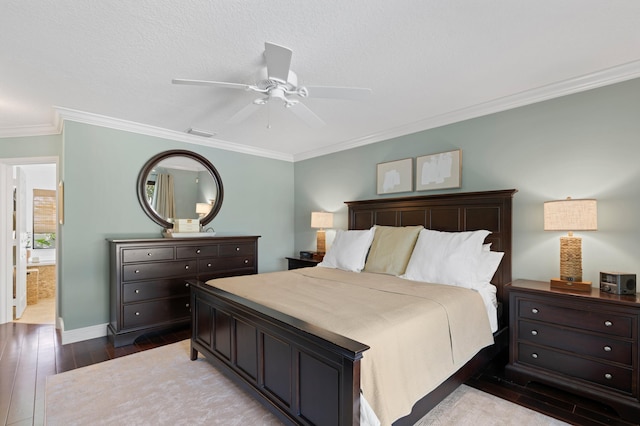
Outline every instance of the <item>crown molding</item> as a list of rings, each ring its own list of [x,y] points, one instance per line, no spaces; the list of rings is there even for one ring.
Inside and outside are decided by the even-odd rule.
[[[462,121],[516,108],[613,84],[640,77],[640,60],[638,60],[578,77],[569,79],[493,100],[428,118],[412,123],[326,147],[301,153],[294,155],[294,162],[330,154],[427,130]]]
[[[54,110],[63,122],[66,120],[119,130],[193,144],[246,154],[291,162],[294,156],[279,152],[261,149],[213,138],[206,138],[176,131],[134,122],[62,107],[54,106]]]

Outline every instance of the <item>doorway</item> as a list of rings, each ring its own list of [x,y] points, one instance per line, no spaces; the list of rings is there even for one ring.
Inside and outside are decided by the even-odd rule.
[[[11,274],[4,273],[0,280],[0,290],[4,296],[0,310],[0,323],[13,321],[22,323],[41,324],[56,324],[57,317],[58,275],[57,261],[58,257],[57,182],[59,181],[58,174],[57,158],[24,158],[20,159],[0,159],[5,178],[0,193],[4,205],[13,205],[13,211],[2,212],[8,218],[0,229],[0,243],[3,247],[4,257],[0,260],[12,270]],[[11,202],[5,204],[4,199]]]

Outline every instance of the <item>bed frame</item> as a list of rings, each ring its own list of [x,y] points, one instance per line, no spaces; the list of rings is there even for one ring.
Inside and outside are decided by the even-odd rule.
[[[368,346],[197,281],[191,283],[192,328],[191,359],[196,360],[199,352],[226,375],[252,395],[286,424],[319,425],[358,425],[360,410],[360,361]],[[485,241],[492,243],[491,250],[504,252],[503,260],[492,281],[498,287],[498,299],[503,308],[501,318],[508,318],[506,297],[503,287],[511,281],[512,199],[516,190],[493,191],[396,198],[382,198],[374,200],[347,202],[349,213],[349,229],[368,229],[374,225],[401,226],[422,225],[430,229],[446,231],[466,231],[484,229],[492,231]],[[489,362],[507,343],[505,320],[501,319],[500,328],[494,335],[496,343],[482,350],[455,374],[415,404],[409,415],[395,421],[393,425],[412,425],[456,388]]]

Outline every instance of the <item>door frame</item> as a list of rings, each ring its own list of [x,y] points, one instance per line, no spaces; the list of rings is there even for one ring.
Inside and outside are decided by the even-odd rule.
[[[0,276],[0,293],[4,297],[0,297],[0,324],[11,322],[13,321],[13,276],[12,251],[13,241],[11,233],[12,225],[11,217],[8,213],[8,205],[7,208],[0,209],[0,270],[5,272]],[[59,157],[55,156],[41,157],[0,158],[0,200],[6,200],[12,195],[12,191],[7,190],[10,186],[10,182],[7,182],[8,170],[15,166],[41,164],[55,164],[56,168],[56,186],[60,179]],[[58,283],[59,283],[59,248],[58,243],[61,239],[56,237],[56,267],[55,271]],[[55,318],[58,319],[58,304],[59,284],[58,284],[55,291],[56,309]],[[61,227],[59,224],[57,233],[61,233]]]

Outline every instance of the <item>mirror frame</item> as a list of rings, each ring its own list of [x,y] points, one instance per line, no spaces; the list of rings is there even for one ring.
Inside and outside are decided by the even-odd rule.
[[[187,157],[200,163],[211,175],[215,182],[217,193],[216,199],[210,212],[199,221],[204,226],[213,220],[220,210],[224,196],[224,192],[222,182],[218,172],[211,162],[201,155],[191,151],[185,150],[170,150],[159,153],[148,160],[142,168],[138,176],[137,183],[137,194],[138,200],[145,213],[157,224],[166,229],[173,228],[173,224],[162,217],[155,211],[147,201],[146,192],[147,179],[149,174],[158,163],[167,158],[177,156]]]

